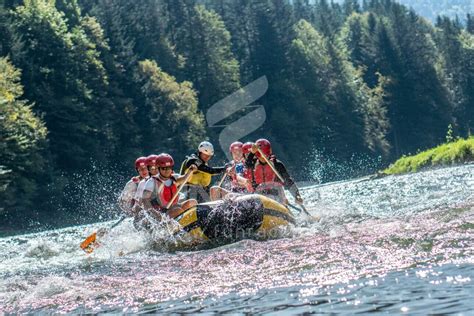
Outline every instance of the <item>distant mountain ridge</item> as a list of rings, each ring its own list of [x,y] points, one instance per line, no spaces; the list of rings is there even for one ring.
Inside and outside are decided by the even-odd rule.
[[[451,18],[458,16],[461,21],[465,21],[467,13],[474,13],[474,0],[436,0],[438,1],[430,0],[398,0],[398,2],[414,9],[418,13],[424,17],[430,19],[431,21],[435,21],[437,16],[447,16]]]
[[[394,0],[410,8],[412,8],[420,15],[428,19],[433,22],[437,21],[436,20],[437,16],[447,16],[452,19],[455,19],[457,15],[462,22],[465,22],[467,13],[474,14],[474,0]],[[346,0],[337,0],[334,2],[343,3]],[[362,4],[365,1],[363,0],[358,1]],[[370,3],[370,0],[366,0],[367,3]]]

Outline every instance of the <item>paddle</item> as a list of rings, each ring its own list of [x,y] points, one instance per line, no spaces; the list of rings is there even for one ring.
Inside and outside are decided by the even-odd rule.
[[[180,192],[185,185],[186,184],[193,173],[193,171],[189,172],[188,173],[184,181],[179,187],[177,191],[167,205],[165,209],[167,209],[166,210],[170,208],[175,200],[178,196]]]
[[[304,208],[299,208],[296,206],[290,203],[289,203],[286,205],[293,209],[297,211],[299,213],[301,213],[301,210]],[[310,212],[306,211],[306,214],[310,216],[313,219],[317,221],[321,220],[319,216],[314,216],[308,213]]]
[[[221,187],[223,183],[227,176],[227,172],[225,172],[223,176],[219,182],[218,185],[218,187]]]
[[[102,237],[112,229],[119,225],[122,221],[124,221],[127,217],[128,216],[124,215],[122,217],[109,228],[102,228],[94,232],[85,239],[80,245],[81,249],[87,253],[92,253],[98,244],[96,240],[97,240],[97,236],[98,236]]]
[[[120,223],[128,217],[124,215],[115,223],[109,228],[102,228],[94,232],[85,239],[80,245],[81,249],[82,249],[87,253],[91,253],[95,250],[95,246],[97,246],[97,236],[103,236],[107,233],[112,229],[120,224]],[[189,172],[185,179],[184,183],[180,186],[168,204],[167,203],[166,209],[170,208],[182,189],[189,179],[193,172]]]
[[[260,148],[257,148],[257,150],[261,156],[270,167],[280,180],[281,181],[284,183],[285,183],[285,181],[278,171],[276,169],[272,162],[264,155]],[[308,210],[305,208],[303,204],[299,204],[299,205],[306,215],[315,220],[317,221],[320,220],[310,214]],[[297,208],[289,203],[287,204],[293,206],[293,208]]]

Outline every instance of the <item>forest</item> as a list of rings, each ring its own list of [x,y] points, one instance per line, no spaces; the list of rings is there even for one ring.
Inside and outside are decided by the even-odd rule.
[[[104,214],[91,214],[91,209],[113,210],[116,197],[126,181],[134,174],[133,161],[140,156],[164,152],[170,153],[178,164],[203,140],[211,140],[218,151],[212,163],[224,163],[224,154],[217,144],[221,128],[208,126],[205,115],[212,105],[263,76],[268,80],[268,91],[254,103],[265,107],[266,121],[241,141],[266,137],[272,142],[274,151],[297,180],[331,181],[337,177],[329,172],[316,179],[307,166],[316,161],[346,161],[364,156],[386,166],[401,156],[436,146],[444,141],[449,125],[459,137],[471,136],[474,126],[474,19],[468,11],[462,20],[439,16],[434,24],[407,7],[393,0],[348,0],[338,3],[322,0],[153,0],[131,1],[96,0],[0,0],[0,222],[0,226],[31,225],[46,218],[80,223]],[[235,113],[223,122],[229,124],[250,112],[251,106]],[[370,172],[362,165],[360,172]]]

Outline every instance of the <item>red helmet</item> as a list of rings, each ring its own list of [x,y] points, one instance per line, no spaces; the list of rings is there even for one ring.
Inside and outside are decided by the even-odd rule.
[[[139,167],[146,166],[147,166],[147,157],[140,157],[136,159],[135,164],[135,169],[139,169]]]
[[[163,154],[158,155],[157,159],[157,163],[158,167],[173,167],[174,165],[174,161],[171,155],[165,153],[161,153]]]
[[[256,145],[260,148],[261,152],[268,157],[269,156],[273,153],[272,152],[271,143],[266,139],[260,139],[256,141]],[[257,151],[257,156],[259,156],[259,154]]]
[[[156,155],[152,154],[147,157],[147,166],[154,166],[158,163],[157,162],[158,155]]]
[[[231,152],[232,152],[237,149],[242,149],[243,144],[241,143],[243,142],[237,141],[235,142],[234,142],[230,145],[229,150]]]
[[[251,147],[252,149],[253,143],[251,142],[246,142],[246,143],[242,145],[242,148],[243,154],[247,154],[250,153]]]

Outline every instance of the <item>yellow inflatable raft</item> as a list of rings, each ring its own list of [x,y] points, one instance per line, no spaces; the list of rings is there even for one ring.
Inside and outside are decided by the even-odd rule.
[[[280,227],[295,223],[295,219],[290,212],[287,207],[267,197],[256,194],[237,196],[229,200],[219,201],[200,204],[187,210],[175,219],[180,224],[181,228],[180,232],[192,237],[193,240],[223,242],[240,240],[257,236],[266,238],[271,237],[273,232]]]

